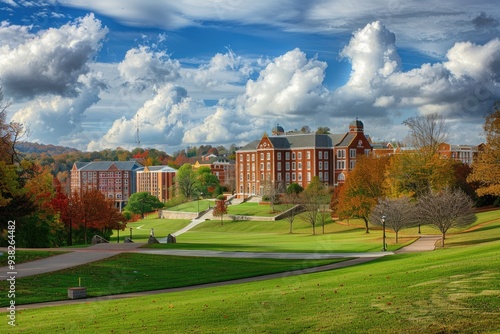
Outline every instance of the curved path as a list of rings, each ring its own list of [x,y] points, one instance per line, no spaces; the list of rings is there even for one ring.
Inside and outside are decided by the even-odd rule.
[[[160,250],[138,249],[142,244],[137,243],[119,244],[99,244],[87,248],[73,249],[68,253],[54,256],[44,259],[16,265],[16,278],[30,276],[64,269],[92,262],[125,252],[134,252],[150,254],[185,256],[232,257],[258,258],[318,259],[335,258],[355,258],[350,260],[317,267],[247,278],[176,288],[113,295],[75,300],[66,300],[33,304],[16,305],[16,310],[20,310],[50,306],[62,305],[128,298],[189,290],[259,281],[331,270],[364,263],[388,255],[413,252],[430,251],[435,249],[435,243],[440,240],[440,236],[421,236],[417,241],[395,252],[349,253],[261,253],[239,252],[200,251],[178,250]],[[9,271],[8,267],[1,267],[0,272],[0,280],[7,280]],[[6,308],[1,308],[0,313],[6,312]]]

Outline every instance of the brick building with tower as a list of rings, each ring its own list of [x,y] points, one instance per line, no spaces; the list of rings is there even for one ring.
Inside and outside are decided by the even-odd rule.
[[[315,176],[327,186],[334,186],[344,182],[350,170],[354,168],[358,156],[370,154],[372,147],[364,132],[364,127],[362,122],[357,119],[349,124],[349,131],[341,134],[319,134],[315,133],[295,134],[286,134],[283,128],[279,125],[274,128],[270,137],[265,132],[261,139],[253,141],[236,151],[236,192],[238,197],[243,198],[255,195],[264,195],[271,187],[281,193],[292,183],[297,183],[305,189]]]

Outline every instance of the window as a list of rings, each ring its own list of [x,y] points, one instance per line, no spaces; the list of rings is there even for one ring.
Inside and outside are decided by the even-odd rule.
[[[264,168],[264,163],[260,163],[260,170],[262,171]]]
[[[290,153],[288,152],[285,153],[285,158],[286,160],[290,160]]]
[[[261,173],[260,178],[261,181],[264,181],[264,173]]]
[[[350,163],[350,170],[354,169],[356,161],[355,160],[351,160]]]
[[[290,180],[290,173],[286,173],[285,178],[288,183]]]
[[[306,158],[309,159],[310,159],[310,151],[307,151],[306,154]]]
[[[266,155],[266,160],[270,160],[270,154],[269,151]]]
[[[324,162],[320,161],[318,163],[318,168],[319,170],[323,170],[323,163]]]
[[[282,174],[280,173],[277,174],[278,180],[278,181],[282,181]]]
[[[310,161],[307,161],[307,170],[310,170],[311,169],[311,165]]]
[[[292,169],[293,171],[296,170],[296,162],[292,162]]]
[[[260,153],[260,160],[264,160],[264,153]]]
[[[337,169],[345,169],[345,161],[343,160],[338,160],[337,163]]]
[[[250,173],[247,173],[247,181],[250,181]]]
[[[277,165],[277,170],[280,171],[281,171],[281,162],[278,162]]]
[[[328,161],[325,161],[324,164],[324,170],[328,170],[329,169],[328,165],[329,167]]]
[[[252,154],[252,161],[255,161],[255,154]]]
[[[296,159],[296,155],[295,152],[292,152],[292,160],[295,160]]]
[[[277,152],[277,160],[281,160],[281,152]]]
[[[328,151],[325,151],[324,154],[324,159],[328,159]]]
[[[298,162],[298,170],[302,170],[302,162]]]
[[[368,156],[371,152],[371,150],[369,149],[365,149],[364,152],[364,154]]]
[[[307,172],[307,181],[310,182],[311,180],[311,173],[309,172]]]
[[[318,158],[321,159],[323,158],[323,153],[324,152],[320,151],[318,153]]]
[[[356,158],[356,149],[350,149],[349,152],[349,157],[352,158]]]
[[[323,174],[321,173],[319,173],[319,180],[322,181],[323,181]]]
[[[328,172],[324,172],[324,179],[323,177],[324,181],[328,181],[329,179]]]
[[[268,171],[272,170],[271,169],[271,163],[269,162],[268,161],[266,166]]]
[[[240,181],[243,181],[243,173],[240,173]]]
[[[250,169],[250,165],[251,164],[247,163],[246,168],[248,171]]]
[[[292,181],[296,181],[296,174],[294,173],[292,173]]]
[[[286,162],[286,169],[287,171],[290,170],[290,162]]]
[[[302,181],[302,173],[298,173],[298,181]]]
[[[256,170],[255,169],[255,163],[252,163],[252,171]]]
[[[337,158],[345,158],[346,156],[346,154],[345,149],[339,149],[337,152]]]
[[[342,173],[341,172],[338,176],[338,181],[345,181],[345,175]]]
[[[250,159],[250,154],[247,154],[246,156],[246,160],[249,161]]]
[[[298,159],[301,160],[302,158],[302,152],[298,152]]]

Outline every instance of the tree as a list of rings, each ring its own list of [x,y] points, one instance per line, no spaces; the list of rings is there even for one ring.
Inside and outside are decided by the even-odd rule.
[[[192,197],[196,190],[196,184],[197,180],[195,171],[193,169],[191,164],[186,163],[179,168],[176,174],[175,179],[175,183],[180,192],[184,197],[188,199]]]
[[[319,134],[329,134],[330,132],[330,128],[328,127],[318,127],[316,133]]]
[[[484,126],[486,137],[486,142],[482,150],[478,154],[472,165],[472,172],[468,178],[468,182],[476,182],[478,185],[476,192],[478,196],[483,196],[487,195],[500,196],[500,102],[497,102],[495,106],[496,110],[487,116]]]
[[[417,204],[417,210],[414,211],[417,217],[422,223],[430,225],[438,229],[442,234],[442,246],[444,247],[445,234],[451,227],[464,227],[469,225],[475,221],[476,217],[473,211],[473,201],[460,189],[453,190],[447,188],[442,191],[430,193],[421,197]]]
[[[217,199],[215,202],[215,206],[213,210],[213,216],[220,216],[221,218],[221,225],[223,225],[223,215],[226,214],[227,214],[227,205],[225,199]]]
[[[194,188],[197,192],[203,193],[205,194],[212,193],[219,184],[219,180],[211,171],[210,167],[206,166],[200,166],[195,173],[196,177],[195,181]]]
[[[289,233],[292,234],[293,232],[293,223],[295,219],[296,213],[301,210],[300,205],[300,198],[299,194],[304,189],[299,185],[295,183],[289,185],[286,193],[282,197],[280,201],[279,208],[281,212],[289,211],[285,218],[289,223]],[[295,185],[299,187],[291,187],[295,184]],[[294,191],[299,189],[303,189],[298,191]]]
[[[432,155],[437,153],[439,145],[447,140],[448,134],[448,128],[445,117],[435,114],[431,114],[408,119],[403,122],[409,129],[408,139],[410,146],[418,150],[426,150]]]
[[[144,220],[144,214],[148,212],[154,211],[155,209],[159,209],[163,207],[163,203],[155,196],[151,195],[147,192],[139,192],[131,195],[127,204],[124,209],[124,210],[132,212],[132,213],[141,214],[141,216]]]
[[[384,195],[385,177],[385,171],[388,157],[361,156],[357,158],[356,165],[349,175],[346,181],[340,190],[334,191],[332,196],[336,197],[330,201],[334,213],[347,218],[352,217],[362,219],[365,223],[365,227],[366,233],[369,233],[368,221],[371,210],[377,203],[378,199]]]
[[[396,243],[398,243],[398,234],[401,229],[416,225],[415,218],[415,206],[409,197],[403,197],[394,199],[388,198],[380,199],[377,205],[373,209],[370,215],[370,222],[375,225],[382,225],[382,217],[385,216],[385,225],[393,230],[396,235]]]
[[[387,176],[386,181],[387,191],[390,196],[396,197],[402,194],[415,198],[422,196],[433,190],[437,191],[453,185],[456,181],[455,167],[456,163],[453,159],[444,159],[437,154],[431,154],[427,151],[415,151],[405,152],[392,156],[387,166]]]
[[[300,201],[305,211],[303,215],[304,220],[309,223],[312,227],[312,234],[315,235],[316,233],[316,225],[322,206],[326,206],[328,203],[328,198],[326,189],[321,181],[320,183],[319,177],[315,176],[312,179],[307,188],[301,193],[301,197]]]

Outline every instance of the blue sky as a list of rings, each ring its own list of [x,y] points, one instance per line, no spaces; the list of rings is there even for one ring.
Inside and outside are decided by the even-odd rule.
[[[435,113],[445,116],[450,126],[450,142],[456,144],[477,144],[484,140],[481,136],[484,116],[500,98],[500,11],[494,1],[443,0],[436,4],[432,1],[382,1],[322,0],[305,2],[284,0],[270,1],[217,0],[211,1],[180,0],[174,1],[91,0],[37,1],[0,0],[0,82],[5,100],[11,102],[8,112],[10,120],[25,124],[30,130],[30,141],[72,146],[85,150],[121,147],[135,148],[135,133],[138,125],[142,147],[154,147],[170,152],[193,145],[243,145],[267,132],[277,123],[289,131],[307,125],[313,130],[320,126],[327,126],[335,133],[345,132],[350,121],[357,117],[364,122],[366,133],[376,140],[403,140],[408,132],[401,122],[410,117]]]

